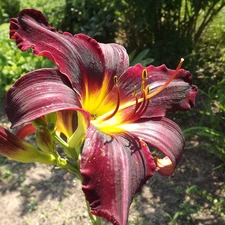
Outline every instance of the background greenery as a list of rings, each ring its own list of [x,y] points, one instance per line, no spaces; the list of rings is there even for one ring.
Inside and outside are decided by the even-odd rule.
[[[101,42],[116,42],[124,45],[127,49],[130,56],[131,66],[140,61],[143,65],[153,64],[157,66],[164,63],[171,68],[175,68],[180,58],[185,58],[184,67],[189,69],[194,77],[194,82],[201,88],[196,107],[191,112],[177,113],[174,117],[175,121],[182,117],[182,128],[187,139],[195,137],[199,143],[198,148],[216,157],[218,167],[225,167],[225,96],[224,92],[225,82],[225,0],[156,0],[110,0],[57,0],[0,0],[0,98],[4,97],[6,91],[14,81],[24,74],[35,69],[45,67],[52,67],[53,65],[49,60],[33,56],[30,51],[26,52],[19,51],[14,41],[10,40],[8,36],[9,28],[9,21],[11,17],[16,17],[20,10],[26,8],[33,8],[41,10],[47,17],[51,25],[59,30],[68,31],[74,34],[81,32],[87,34]],[[176,221],[182,216],[177,216],[169,219]],[[221,212],[225,210],[224,198]]]

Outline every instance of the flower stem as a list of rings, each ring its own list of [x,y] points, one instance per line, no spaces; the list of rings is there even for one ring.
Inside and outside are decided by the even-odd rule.
[[[57,164],[58,162],[57,166],[60,168],[67,170],[67,171],[76,175],[78,179],[82,181],[82,178],[78,165],[75,165],[70,162],[66,159],[62,159],[59,155],[58,161]]]
[[[95,216],[96,220],[96,225],[101,225],[101,217],[99,217]]]
[[[78,159],[78,155],[76,151],[76,149],[74,149],[70,148],[69,144],[65,142],[62,138],[57,135],[55,131],[53,134],[53,136],[54,140],[58,143],[60,144],[67,156],[71,158],[75,161]]]
[[[87,210],[91,221],[91,225],[101,225],[101,217],[98,217],[91,214],[90,211],[89,203],[86,201]]]
[[[70,148],[69,144],[62,139],[61,137],[56,134],[56,132],[53,132],[52,135],[55,141],[59,144],[60,144],[64,151],[68,157],[73,159],[74,163],[73,165],[68,159],[62,159],[58,153],[56,153],[56,157],[58,160],[58,167],[66,170],[76,175],[78,179],[82,182],[82,176],[80,172],[79,165],[77,162],[78,158],[78,153],[80,150],[77,152],[77,149],[73,148],[74,149]],[[90,207],[88,202],[86,200],[86,204],[89,217],[91,221],[91,225],[101,225],[101,218],[91,214],[90,211]]]

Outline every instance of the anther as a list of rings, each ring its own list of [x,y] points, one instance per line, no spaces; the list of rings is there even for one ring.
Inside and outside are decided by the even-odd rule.
[[[142,72],[142,83],[141,88],[142,92],[144,92],[146,80],[147,78],[147,71],[145,68]]]
[[[142,80],[146,80],[147,78],[148,73],[146,69],[143,69],[142,74]]]
[[[114,78],[114,83],[117,87],[118,85],[118,77],[116,76],[114,76],[113,80]]]
[[[145,89],[146,96],[147,94],[148,96],[150,89],[150,85],[147,85]]]

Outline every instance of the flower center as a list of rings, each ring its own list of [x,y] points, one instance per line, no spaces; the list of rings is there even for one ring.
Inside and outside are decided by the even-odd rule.
[[[138,97],[136,85],[134,88],[134,92],[133,93],[134,99],[133,101],[129,101],[123,104],[121,104],[120,93],[118,81],[118,77],[114,75],[114,86],[116,91],[117,99],[116,104],[114,109],[96,118],[93,118],[92,122],[93,124],[101,129],[102,128],[115,127],[125,123],[131,123],[135,121],[141,117],[146,111],[148,108],[150,101],[151,98],[163,91],[176,76],[178,74],[179,70],[181,67],[184,60],[182,57],[175,71],[171,76],[163,85],[153,92],[149,94],[150,87],[148,84],[146,87],[146,80],[148,76],[148,73],[146,69],[143,70],[142,73],[141,94]],[[133,109],[127,113],[126,114],[125,110],[131,107],[133,107]]]

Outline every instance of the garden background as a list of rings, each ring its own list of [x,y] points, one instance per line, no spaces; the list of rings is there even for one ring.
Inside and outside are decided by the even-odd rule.
[[[41,57],[34,57],[31,52],[21,52],[16,46],[15,42],[9,39],[9,18],[17,16],[18,12],[25,8],[33,8],[41,10],[49,20],[50,24],[60,30],[74,33],[85,33],[102,43],[116,42],[125,46],[129,54],[131,66],[139,62],[146,66],[150,64],[157,66],[165,63],[170,68],[175,68],[182,56],[184,60],[183,68],[190,70],[199,89],[199,93],[196,103],[196,107],[189,111],[170,115],[182,127],[186,140],[186,145],[183,157],[174,175],[170,178],[163,178],[156,175],[145,186],[140,194],[135,199],[132,205],[129,220],[129,225],[184,225],[192,224],[201,225],[205,224],[216,225],[225,224],[225,114],[225,96],[224,92],[225,80],[225,0],[219,0],[120,0],[22,0],[0,0],[0,124],[6,127],[10,126],[4,113],[4,98],[6,90],[22,75],[37,68],[51,67],[54,65],[50,61]],[[84,200],[81,190],[81,186],[73,175],[45,166],[37,164],[20,164],[0,156],[0,225],[38,225],[85,225],[89,223]]]

